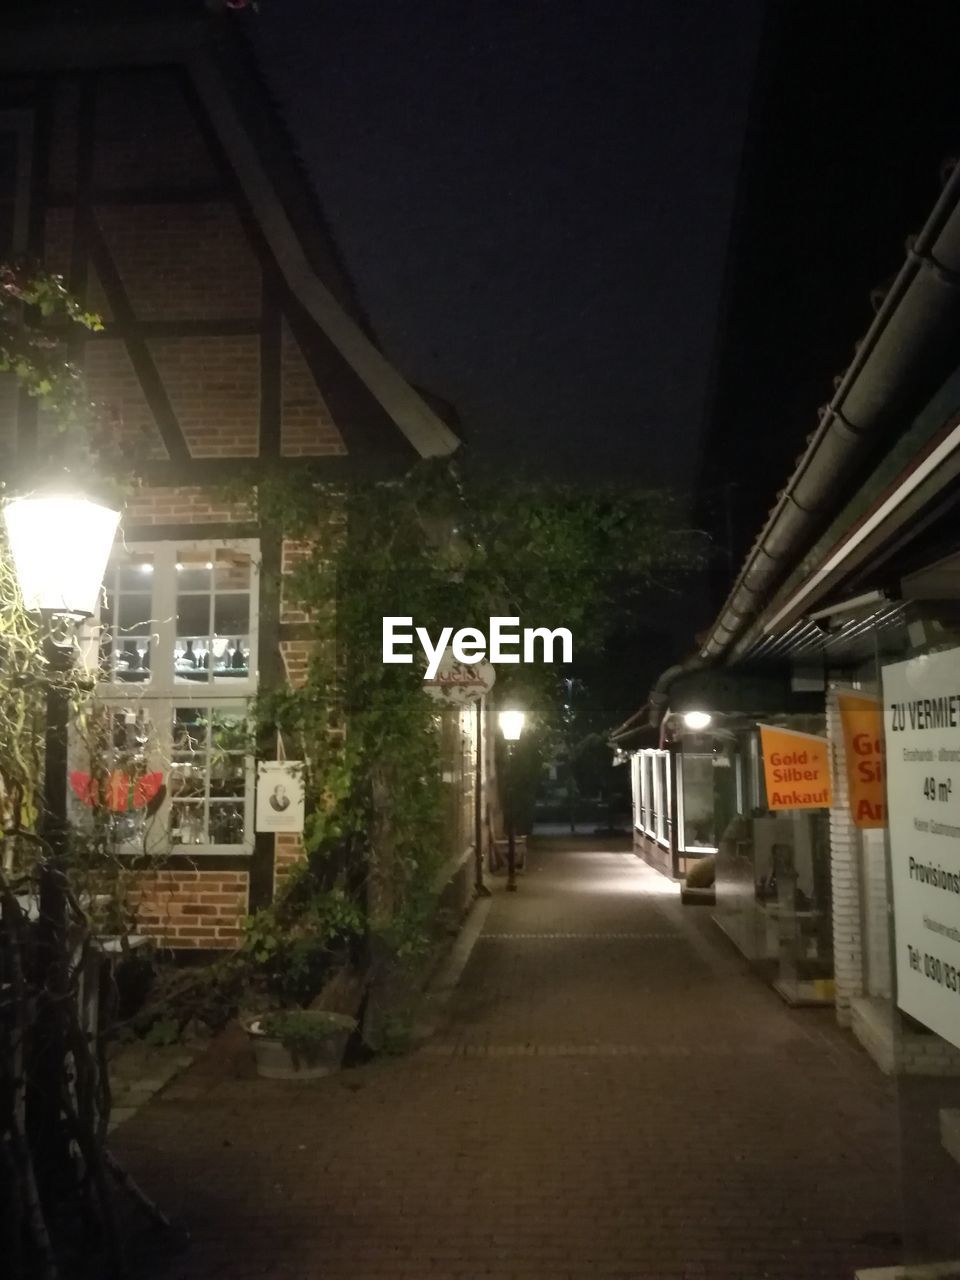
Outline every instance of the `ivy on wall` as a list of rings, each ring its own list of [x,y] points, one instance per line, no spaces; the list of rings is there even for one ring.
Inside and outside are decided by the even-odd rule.
[[[335,486],[291,479],[258,481],[260,518],[305,549],[283,589],[287,603],[306,614],[313,646],[303,686],[263,692],[257,709],[261,726],[275,727],[284,739],[286,755],[306,761],[308,809],[305,843],[308,853],[348,845],[354,851],[353,888],[365,910],[366,929],[400,952],[421,946],[428,925],[437,870],[450,851],[442,847],[437,709],[422,690],[424,667],[415,650],[412,665],[385,665],[382,660],[382,621],[385,616],[408,616],[436,637],[444,626],[475,627],[486,634],[491,615],[516,616],[523,626],[569,627],[579,648],[597,650],[623,615],[637,609],[650,584],[685,573],[701,556],[700,538],[684,529],[667,494],[497,477],[448,461],[427,461],[390,480],[357,479]],[[496,694],[525,706],[543,741],[559,730],[565,691],[562,666],[500,666]]]

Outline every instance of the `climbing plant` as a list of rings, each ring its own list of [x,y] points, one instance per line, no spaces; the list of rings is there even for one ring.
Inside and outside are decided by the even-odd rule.
[[[597,650],[624,613],[634,609],[652,583],[688,570],[701,554],[699,536],[685,530],[667,494],[503,478],[445,461],[419,463],[403,477],[384,480],[358,479],[338,485],[259,480],[261,519],[300,542],[300,560],[284,587],[287,602],[302,612],[313,647],[301,687],[276,687],[260,696],[260,723],[280,732],[291,758],[304,758],[309,802],[305,839],[307,853],[348,841],[363,867],[341,868],[341,885],[349,875],[365,909],[365,929],[391,953],[415,951],[422,944],[433,907],[432,888],[442,857],[439,740],[436,708],[423,691],[424,662],[390,666],[382,661],[382,621],[385,616],[410,617],[436,637],[444,626],[473,626],[486,633],[491,615],[518,617],[520,626],[568,627],[579,647]],[[522,701],[545,737],[559,726],[565,690],[563,667],[521,665],[498,668],[497,696]]]

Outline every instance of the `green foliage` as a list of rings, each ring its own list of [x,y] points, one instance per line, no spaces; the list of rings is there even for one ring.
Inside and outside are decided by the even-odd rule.
[[[412,961],[428,947],[436,875],[449,850],[443,849],[439,714],[422,689],[423,664],[383,665],[381,652],[383,616],[410,616],[436,636],[443,625],[487,627],[490,615],[518,616],[521,626],[570,627],[578,650],[600,649],[611,629],[663,575],[673,576],[697,563],[701,548],[698,537],[680,528],[675,508],[664,493],[636,493],[610,486],[592,489],[475,474],[443,460],[420,463],[401,479],[353,481],[334,486],[257,476],[260,518],[307,548],[285,590],[286,598],[310,617],[316,649],[303,687],[263,693],[257,710],[262,735],[281,734],[288,756],[305,760],[308,808],[304,843],[311,854],[340,840],[351,847],[354,876],[345,890],[365,917],[366,930],[398,958]],[[525,705],[545,752],[560,733],[567,672],[540,664],[499,668],[497,694]]]
[[[28,262],[0,262],[0,374],[11,373],[21,389],[37,403],[43,429],[56,436],[55,447],[43,450],[39,459],[31,459],[29,475],[18,476],[16,458],[2,459],[8,488],[35,488],[50,482],[68,479],[103,500],[116,500],[128,487],[133,455],[121,439],[110,411],[90,401],[80,369],[69,359],[69,344],[79,331],[96,332],[104,328],[99,316],[84,309],[69,293],[62,278]]]
[[[181,1027],[179,1021],[173,1018],[161,1018],[153,1022],[143,1037],[144,1043],[153,1047],[164,1047],[176,1043],[180,1037]]]
[[[259,1029],[265,1035],[279,1040],[295,1061],[301,1060],[312,1066],[327,1050],[332,1040],[354,1030],[357,1024],[355,1020],[347,1015],[321,1010],[309,1010],[298,1009],[277,1012],[265,1015],[259,1022]]]
[[[329,886],[322,858],[315,855],[293,871],[276,903],[246,918],[241,956],[249,967],[250,976],[273,999],[285,1005],[304,1005],[314,997],[337,962],[343,960],[351,944],[362,931],[364,923],[360,907],[340,885]]]

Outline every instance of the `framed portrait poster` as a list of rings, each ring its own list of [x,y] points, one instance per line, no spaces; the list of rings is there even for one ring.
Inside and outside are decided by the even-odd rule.
[[[256,828],[257,832],[302,833],[304,826],[305,798],[304,792],[303,763],[296,761],[260,761],[258,765],[256,804]]]

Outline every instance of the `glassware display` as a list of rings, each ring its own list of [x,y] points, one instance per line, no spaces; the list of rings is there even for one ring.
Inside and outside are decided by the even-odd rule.
[[[100,666],[102,679],[127,683],[144,683],[150,680],[151,646],[155,630],[152,593],[154,561],[150,555],[121,552],[112,559],[108,567],[101,601]]]
[[[173,659],[175,679],[206,683],[250,678],[250,613],[251,561],[248,553],[232,548],[219,548],[216,552],[179,549],[177,555],[176,631]]]

